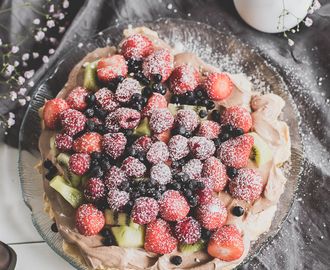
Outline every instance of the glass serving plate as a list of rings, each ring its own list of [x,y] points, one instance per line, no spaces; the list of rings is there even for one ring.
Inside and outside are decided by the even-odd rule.
[[[87,269],[62,250],[62,240],[59,234],[55,234],[50,230],[52,222],[44,211],[43,188],[40,174],[34,167],[39,163],[41,156],[38,147],[38,139],[41,133],[40,119],[38,115],[38,109],[44,105],[44,100],[54,98],[67,81],[68,75],[74,66],[88,53],[100,47],[117,45],[123,37],[122,33],[124,29],[145,26],[157,31],[160,37],[172,46],[194,53],[210,64],[218,67],[223,71],[234,73],[243,73],[250,79],[254,86],[253,90],[263,93],[272,92],[282,97],[286,103],[281,118],[289,125],[292,145],[292,154],[290,160],[284,164],[284,172],[287,179],[284,192],[281,197],[278,208],[269,230],[252,243],[248,256],[237,268],[245,264],[257,255],[260,251],[277,233],[288,216],[295,198],[299,184],[304,161],[303,149],[300,126],[300,119],[297,109],[283,80],[271,65],[259,56],[254,50],[243,44],[236,38],[204,24],[196,22],[170,19],[162,19],[152,22],[136,22],[114,26],[105,30],[68,52],[44,78],[37,87],[29,106],[21,127],[18,164],[23,200],[31,211],[32,222],[41,236],[53,250],[77,269]]]

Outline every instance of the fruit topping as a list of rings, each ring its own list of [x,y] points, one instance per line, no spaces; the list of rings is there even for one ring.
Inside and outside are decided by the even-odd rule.
[[[97,207],[92,204],[82,204],[77,210],[75,216],[75,223],[76,227],[80,233],[87,236],[91,236],[96,234],[102,230],[105,224],[105,219],[104,214],[101,210],[100,212]]]
[[[177,222],[175,226],[175,234],[177,238],[181,243],[188,244],[192,244],[196,242],[201,236],[201,226],[197,220],[190,216],[189,216]]]
[[[87,88],[78,86],[79,87],[75,87],[69,94],[66,99],[66,101],[70,107],[72,109],[80,111],[84,111],[88,104],[86,103],[85,98],[88,93],[90,93],[90,92]]]
[[[137,93],[141,94],[141,89],[142,89],[139,82],[138,81],[131,78],[126,78],[123,82],[119,83],[115,94],[116,99],[120,102],[124,104],[127,104],[131,102],[134,94]]]
[[[177,126],[184,126],[186,130],[193,131],[196,129],[199,123],[199,121],[198,114],[194,111],[190,109],[181,109],[177,111],[174,118],[174,124]],[[170,109],[171,107],[173,112],[173,106],[169,106]]]
[[[220,160],[213,156],[207,158],[204,163],[203,165],[202,176],[204,178],[206,178],[212,181],[213,190],[217,192],[219,192],[223,190],[227,184],[228,178],[225,165],[222,164]]]
[[[230,180],[229,184],[229,188],[231,195],[235,198],[239,200],[244,200],[248,201],[253,200],[257,198],[261,195],[263,188],[263,180],[260,174],[255,170],[247,168],[242,168],[237,171],[237,173],[236,177]]]
[[[114,111],[120,107],[120,103],[116,100],[115,94],[108,89],[106,88],[102,88],[95,93],[96,102],[98,106],[104,110],[109,113],[113,111]]]
[[[199,125],[196,134],[198,136],[204,137],[210,140],[211,140],[218,137],[221,132],[221,127],[218,123],[211,120],[204,120],[206,121],[202,121]]]
[[[150,177],[156,181],[159,185],[165,185],[169,183],[172,179],[172,176],[171,171],[169,167],[163,163],[159,163],[157,164],[152,166],[150,170]]]
[[[244,133],[245,133],[251,129],[252,125],[252,118],[250,114],[245,108],[237,106],[233,106],[226,109],[224,111],[221,116],[221,124],[225,126],[227,125],[231,125],[232,127],[236,129],[238,128],[243,129]]]
[[[139,124],[140,120],[140,113],[137,111],[133,109],[121,107],[120,109],[119,107],[116,111],[118,122],[121,127],[125,129],[132,129],[136,127]]]
[[[155,133],[152,135],[152,139],[154,142],[161,141],[167,144],[168,144],[171,137],[171,130],[167,130],[161,133]]]
[[[150,118],[149,123],[150,128],[156,133],[161,133],[172,128],[173,123],[174,119],[170,111],[166,108],[160,108],[153,110],[153,111]]]
[[[51,129],[60,129],[61,127],[61,118],[60,116],[61,112],[70,108],[66,101],[62,99],[58,98],[56,98],[46,102],[46,103],[43,110],[43,119],[46,126]]]
[[[186,198],[178,191],[172,190],[166,190],[159,201],[159,213],[162,218],[168,221],[177,221],[182,219],[188,215],[190,208]]]
[[[84,153],[76,153],[72,155],[69,160],[69,167],[71,172],[77,175],[84,175],[89,169],[91,161],[91,159],[89,155]]]
[[[86,118],[83,113],[80,112],[76,110],[71,109],[67,109],[61,113],[61,124],[64,130],[68,135],[73,136],[83,130],[85,126],[86,120]]]
[[[182,257],[180,256],[173,256],[175,257],[171,258],[171,263],[178,266],[179,265],[182,263]]]
[[[143,35],[139,34],[135,34],[126,38],[122,45],[122,49],[121,53],[125,58],[127,60],[131,58],[135,60],[136,61],[141,61],[152,53],[153,53],[154,49],[153,45],[149,38]]]
[[[158,214],[159,208],[158,203],[155,199],[148,197],[141,197],[137,199],[136,198],[131,214],[132,221],[140,225],[147,224],[155,220],[156,220]]]
[[[235,206],[232,211],[233,214],[238,217],[242,216],[244,213],[244,209],[240,206]]]
[[[158,142],[156,142],[153,144],[152,145],[147,153],[147,160],[152,164],[156,164],[161,162],[165,162],[167,161],[169,157],[169,153],[167,145],[164,142],[160,141]]]
[[[204,80],[202,84],[202,86],[208,97],[213,100],[221,100],[225,99],[231,94],[233,86],[233,84],[230,78],[227,74],[214,72],[215,73],[210,73]]]
[[[127,177],[143,177],[146,172],[146,166],[137,159],[132,157],[128,157],[122,162],[121,169],[124,173],[125,173]]]
[[[239,232],[237,228],[232,225],[226,225],[221,228],[212,234],[208,244],[207,251],[211,256],[219,259],[225,261],[233,261],[239,259],[242,255],[244,251],[244,244]]]
[[[61,167],[64,173],[64,177],[70,182],[73,187],[77,187],[80,183],[81,181],[81,176],[79,175],[74,174],[70,169],[69,162],[71,155],[68,153],[60,153],[57,157],[57,161]]]
[[[75,152],[82,153],[93,154],[91,153],[95,151],[101,153],[102,151],[102,136],[99,134],[95,132],[87,132],[73,142],[72,148]]]
[[[127,75],[128,69],[125,58],[121,55],[115,54],[116,55],[109,56],[100,60],[97,65],[97,73],[98,77],[103,83],[107,84],[111,82],[111,81],[115,81],[117,76],[121,75],[125,77]]]
[[[189,154],[190,150],[188,144],[188,139],[180,135],[175,135],[169,140],[168,145],[169,152],[170,156],[170,158],[174,161],[181,159],[185,157]]]
[[[133,247],[143,247],[144,243],[145,231],[145,226],[138,226],[135,228],[123,225],[123,226],[116,227],[112,227],[111,230],[114,237],[118,246],[126,248]]]
[[[123,171],[119,168],[115,166],[112,166],[105,176],[104,181],[104,182],[106,186],[109,190],[113,188],[117,188],[122,182],[127,180],[127,179]]]
[[[253,132],[247,134],[254,136],[254,143],[251,150],[249,158],[254,162],[257,167],[260,167],[272,159],[272,153],[269,146],[257,133]]]
[[[150,97],[146,106],[142,109],[141,114],[141,118],[150,117],[153,111],[154,110],[160,108],[167,108],[167,102],[164,96],[160,94],[156,93],[153,93],[151,97]]]
[[[151,135],[151,130],[149,125],[149,121],[148,118],[143,118],[138,125],[138,126],[133,129],[133,133],[134,137],[139,137],[146,136],[150,137]]]
[[[102,141],[102,145],[104,152],[111,156],[113,159],[117,159],[119,157],[124,153],[127,140],[123,133],[109,133],[104,135]]]
[[[152,144],[152,142],[151,138],[145,135],[139,138],[132,144],[132,148],[136,149],[138,153],[139,152],[142,151],[147,152],[150,148]]]
[[[182,172],[183,172],[187,173],[189,177],[193,179],[197,179],[200,178],[203,166],[203,163],[198,159],[190,159],[182,168]]]
[[[60,152],[69,152],[72,148],[73,141],[73,137],[69,135],[64,132],[61,132],[57,134],[56,135],[54,143],[55,148]]]
[[[170,88],[174,94],[181,95],[185,94],[188,91],[194,90],[198,85],[200,80],[199,81],[199,76],[196,70],[193,68],[189,66],[185,65],[182,65],[175,68],[172,73],[169,80]]]
[[[84,87],[93,92],[95,92],[100,89],[97,74],[97,65],[99,61],[100,60],[97,60],[93,62],[88,64],[85,68],[84,81]]]
[[[202,160],[204,160],[213,155],[215,151],[215,146],[213,141],[203,137],[202,137],[195,136],[190,139],[188,144],[191,152],[194,156],[196,158]]]
[[[106,191],[105,186],[103,182],[100,178],[94,177],[92,177],[86,182],[84,190],[84,194],[87,200],[91,202],[98,202],[104,198],[106,194]]]
[[[108,114],[105,119],[105,127],[109,132],[114,133],[119,132],[121,129],[121,127],[118,121],[118,118],[117,111],[113,111]]]
[[[124,191],[121,191],[117,189],[110,189],[107,195],[107,201],[110,208],[112,210],[116,212],[122,212],[126,204],[130,199],[130,197],[128,193]]]
[[[178,249],[179,249],[181,253],[186,254],[192,253],[203,249],[206,248],[207,241],[202,238],[201,237],[198,241],[192,244],[187,244],[179,243],[178,245]]]

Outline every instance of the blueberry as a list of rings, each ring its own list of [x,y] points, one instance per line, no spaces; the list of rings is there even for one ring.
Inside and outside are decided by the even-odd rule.
[[[141,111],[142,110],[142,106],[139,102],[135,102],[134,104],[133,102],[132,108],[138,111]]]
[[[155,187],[157,184],[156,180],[155,180],[151,178],[149,178],[146,184],[147,187],[150,188]]]
[[[96,111],[96,115],[100,120],[104,121],[108,113],[104,109],[100,108]]]
[[[119,189],[123,191],[127,191],[130,185],[128,181],[124,181],[120,183],[119,188]]]
[[[160,74],[155,74],[153,78],[156,83],[163,81],[162,80],[162,75]]]
[[[125,131],[123,132],[126,137],[132,136],[133,134],[133,130],[131,129],[125,129],[127,130],[123,130]]]
[[[100,166],[95,166],[92,170],[92,175],[95,177],[101,178],[103,176],[103,172]]]
[[[116,78],[116,82],[119,83],[123,82],[124,78],[125,80],[124,76],[120,75],[119,74]]]
[[[196,207],[198,204],[198,199],[196,197],[192,196],[188,198],[188,202],[190,207]]]
[[[143,76],[142,72],[140,71],[138,71],[134,76],[134,78],[140,82],[142,80]]]
[[[208,116],[208,114],[206,110],[200,110],[199,115],[201,118],[204,118]]]
[[[109,237],[111,234],[111,230],[108,228],[103,228],[101,231],[102,238],[103,237]]]
[[[101,166],[102,170],[106,172],[110,170],[111,166],[110,162],[106,160],[102,160],[101,162]]]
[[[51,226],[51,230],[56,233],[58,232],[57,224],[55,223],[54,222]]]
[[[178,168],[179,166],[179,162],[177,161],[173,161],[171,164],[171,168],[174,169]]]
[[[134,201],[130,200],[131,201],[128,201],[125,205],[123,209],[125,213],[126,213],[130,214],[134,205]]]
[[[186,132],[186,130],[185,126],[181,125],[180,125],[175,128],[176,130],[176,134],[184,136]]]
[[[179,256],[175,256],[171,259],[171,263],[178,266],[179,265],[182,263],[182,258]]]
[[[137,153],[137,158],[140,162],[145,163],[147,159],[146,160],[147,153],[145,151],[141,151]]]
[[[210,102],[206,99],[201,99],[199,102],[200,106],[202,106],[207,107],[209,103]]]
[[[174,182],[172,183],[171,184],[171,188],[174,190],[180,190],[182,186],[179,182]]]
[[[231,125],[229,124],[223,127],[223,132],[230,134],[232,134],[234,130],[234,127]]]
[[[216,149],[218,149],[220,147],[221,143],[220,139],[219,138],[215,138],[211,140],[215,143],[214,144]]]
[[[217,110],[213,110],[211,116],[212,114],[212,120],[219,123],[220,121],[220,112]]]
[[[131,147],[127,150],[129,151],[126,153],[130,156],[135,157],[137,154],[137,150],[135,148]]]
[[[139,102],[142,101],[142,97],[140,93],[134,93],[132,96],[132,100],[135,102]]]
[[[114,245],[114,240],[111,238],[106,238],[104,241],[104,245],[106,246],[110,246]]]
[[[53,174],[52,175],[56,174],[57,170],[58,170],[56,166],[51,166],[49,169],[49,173]]]
[[[184,189],[183,191],[183,195],[187,198],[190,198],[193,194],[192,190],[188,189]]]
[[[112,91],[113,92],[115,92],[117,88],[117,83],[113,81],[112,81],[108,83],[108,89]]]
[[[153,198],[157,201],[160,200],[161,196],[162,196],[160,192],[158,191],[157,191],[153,194]]]
[[[93,93],[90,93],[86,94],[85,98],[85,102],[88,104],[94,104],[96,102],[96,98],[94,94]]]
[[[141,83],[146,86],[150,84],[150,80],[145,76],[143,75],[141,79]]]
[[[100,134],[100,135],[104,135],[106,132],[107,131],[103,124],[99,124],[95,126],[94,131]]]
[[[93,151],[91,155],[91,158],[92,160],[99,159],[102,157],[101,153],[97,152],[98,151]]]
[[[93,131],[95,127],[95,122],[92,120],[87,120],[85,124],[86,129],[89,131]]]
[[[186,130],[185,135],[184,133],[184,137],[189,138],[193,137],[192,136],[192,132],[190,130]]]
[[[177,162],[179,162],[179,166],[181,167],[185,165],[186,163],[187,162],[183,159],[181,159]]]
[[[243,215],[244,213],[244,209],[240,206],[235,206],[233,209],[232,213],[236,216],[239,217]]]
[[[145,87],[143,90],[143,94],[146,98],[150,98],[152,94],[152,91],[150,87]]]
[[[192,180],[189,180],[188,184],[188,188],[193,191],[197,189],[197,181],[194,179],[190,179]]]
[[[215,108],[215,105],[213,101],[208,101],[208,105],[206,106],[208,110],[211,110]]]
[[[198,87],[195,91],[195,95],[197,98],[201,98],[203,95],[203,90],[199,88]]]
[[[158,185],[156,189],[160,192],[163,193],[166,191],[166,186],[164,185]]]
[[[220,142],[224,142],[228,140],[229,140],[230,136],[228,133],[221,133],[219,136]]]
[[[160,85],[159,86],[159,90],[158,91],[161,95],[165,95],[167,91],[166,87],[161,83],[159,83]]]
[[[47,169],[48,169],[53,166],[53,163],[48,159],[44,161],[43,166]]]
[[[228,167],[227,170],[227,174],[229,178],[234,178],[237,174],[237,169],[234,167]]]
[[[148,98],[146,97],[142,97],[141,103],[140,101],[142,107],[145,107],[148,103]]]
[[[191,100],[190,100],[187,102],[189,106],[190,105],[197,106],[198,104],[198,100],[197,99],[193,99]]]
[[[152,85],[152,91],[155,93],[159,93],[160,88],[159,83],[154,82]]]
[[[202,190],[204,187],[205,186],[203,182],[197,182],[197,189]]]
[[[212,233],[211,231],[206,229],[203,227],[202,228],[201,233],[201,237],[206,240],[210,239],[210,238],[212,234]]]
[[[184,172],[180,172],[176,175],[178,175],[178,180],[183,183],[184,183],[188,182],[189,178],[188,174]]]
[[[235,137],[236,137],[240,136],[244,134],[244,130],[242,128],[238,128],[234,130],[233,135]]]

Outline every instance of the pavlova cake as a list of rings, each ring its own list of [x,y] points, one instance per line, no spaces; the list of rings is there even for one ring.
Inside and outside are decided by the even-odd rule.
[[[285,103],[282,98],[274,94],[261,95],[251,91],[252,85],[243,74],[227,74],[201,60],[197,55],[187,52],[177,53],[154,32],[144,27],[124,31],[124,38],[117,47],[100,48],[90,53],[73,68],[64,87],[54,99],[46,101],[40,112],[43,124],[43,131],[38,142],[43,159],[38,167],[42,175],[45,193],[46,209],[54,223],[51,230],[59,232],[63,240],[63,249],[90,269],[228,269],[242,262],[248,253],[250,242],[269,229],[277,204],[285,186],[285,179],[279,167],[290,157],[290,139],[287,125],[277,119]]]

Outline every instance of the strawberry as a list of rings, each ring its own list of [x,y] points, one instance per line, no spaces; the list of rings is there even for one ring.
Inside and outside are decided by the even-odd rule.
[[[211,256],[219,259],[223,261],[233,261],[239,259],[243,255],[244,249],[244,244],[239,232],[237,228],[232,225],[226,225],[214,232],[211,237],[208,243],[207,251]]]
[[[99,134],[95,132],[87,132],[73,142],[72,148],[75,152],[82,153],[86,153],[90,155],[95,151],[101,153],[102,153],[102,136]]]
[[[110,208],[112,210],[116,212],[123,212],[124,207],[130,199],[129,193],[125,192],[126,191],[121,191],[118,189],[110,189],[107,195],[107,201]]]
[[[152,142],[151,138],[146,135],[141,137],[140,136],[137,140],[136,139],[132,145],[133,148],[137,150],[137,152],[141,152],[142,151],[147,152],[150,148],[152,144]]]
[[[261,195],[263,188],[263,180],[259,172],[255,170],[247,168],[244,168],[237,170],[237,174],[234,178],[230,180],[229,184],[229,188],[231,195],[235,198],[239,200],[244,200],[248,201],[253,200],[257,198]]]
[[[136,110],[130,108],[126,108],[123,107],[119,108],[116,111],[118,122],[121,127],[125,129],[132,129],[136,127],[139,123],[141,118],[140,113]]]
[[[84,192],[85,197],[88,201],[93,202],[98,202],[102,200],[105,196],[106,194],[106,190],[105,185],[101,179],[96,177],[89,178],[85,185]]]
[[[117,88],[115,94],[116,99],[121,103],[126,104],[130,103],[132,101],[132,97],[134,93],[138,93],[141,94],[141,89],[142,89],[140,84],[137,80],[130,78],[126,78],[123,82],[119,83]]]
[[[178,160],[188,155],[190,151],[188,144],[189,140],[186,138],[180,135],[174,135],[169,141],[168,146],[170,157],[173,161]]]
[[[235,128],[239,128],[243,129],[244,133],[245,133],[251,129],[252,125],[252,118],[250,114],[245,108],[237,106],[227,108],[222,114],[221,117],[221,123],[223,126],[228,125],[230,125]]]
[[[69,135],[64,132],[61,132],[56,135],[54,144],[56,149],[60,151],[61,152],[69,152],[72,148],[73,141],[73,137]]]
[[[196,242],[201,236],[201,226],[198,221],[193,218],[194,217],[188,216],[190,217],[186,217],[182,220],[177,222],[174,229],[175,230],[175,234],[177,238],[181,243],[188,244],[192,244]]]
[[[173,69],[173,57],[171,53],[168,49],[164,48],[162,48],[146,57],[142,65],[142,69],[145,76],[151,80],[153,80],[155,74],[160,74],[162,77],[161,83],[167,80],[171,74]]]
[[[165,185],[172,181],[172,176],[171,171],[169,167],[163,163],[159,163],[157,164],[152,166],[150,170],[150,178],[151,178],[156,181],[158,185]]]
[[[85,116],[82,112],[75,110],[71,109],[67,109],[67,110],[62,111],[60,115],[61,117],[61,124],[64,130],[68,135],[73,136],[83,130],[85,126],[86,121],[86,117]]]
[[[178,110],[174,118],[174,124],[177,126],[184,126],[186,130],[193,131],[196,129],[199,123],[199,119],[197,113],[194,111],[189,109],[187,110]]]
[[[252,148],[254,141],[254,137],[248,134],[244,134],[244,135],[231,139],[221,144],[217,151],[217,158],[219,158],[223,164],[229,167],[241,168],[245,166],[249,158],[250,152]]]
[[[160,254],[166,254],[170,253],[177,247],[178,241],[175,237],[172,229],[170,224],[166,221],[160,218],[155,219],[157,220],[151,222],[146,226],[146,230],[144,247],[146,251],[153,252]]]
[[[207,120],[203,121],[199,124],[198,129],[196,133],[196,136],[199,136],[204,137],[210,140],[211,140],[218,137],[218,136],[221,132],[221,127],[218,123],[211,120]]]
[[[222,164],[220,160],[213,156],[207,158],[203,164],[202,177],[204,177],[209,179],[214,182],[213,183],[213,190],[217,192],[219,192],[223,190],[227,184],[228,178],[225,165]]]
[[[135,60],[136,61],[141,61],[151,54],[152,52],[153,54],[154,49],[153,45],[149,38],[143,35],[139,34],[135,34],[126,38],[122,45],[122,49],[121,53],[125,58],[127,60],[131,58]]]
[[[152,164],[156,164],[161,162],[165,162],[168,160],[169,156],[168,148],[166,144],[163,142],[160,141],[153,144],[152,145],[147,153],[147,160]]]
[[[151,97],[150,97],[146,106],[142,109],[141,114],[141,118],[145,118],[146,117],[150,118],[151,115],[153,111],[154,110],[158,108],[167,108],[167,102],[164,96],[160,94],[156,93],[153,93]]]
[[[127,142],[127,140],[123,133],[108,133],[103,136],[102,141],[102,145],[104,152],[111,156],[114,160],[118,158],[123,154],[125,150],[125,146]]]
[[[188,174],[189,177],[193,179],[197,179],[200,178],[203,166],[202,162],[198,159],[191,159],[182,167],[182,171]]]
[[[170,111],[166,108],[160,108],[153,110],[153,111],[150,117],[149,124],[150,128],[156,133],[161,133],[167,130],[171,129],[174,119]]]
[[[224,203],[217,197],[212,196],[207,202],[198,205],[196,211],[196,215],[197,219],[203,227],[209,230],[215,230],[221,227],[225,224],[228,215],[226,207]]]
[[[127,177],[143,177],[147,170],[145,165],[137,159],[133,157],[128,157],[122,162],[121,169],[121,170],[125,173]]]
[[[214,73],[209,74],[204,80],[202,84],[202,86],[204,90],[210,99],[215,100],[222,100],[226,98],[231,94],[233,86],[233,84],[230,78],[227,74],[214,72]]]
[[[199,76],[196,70],[193,68],[189,66],[185,65],[181,65],[181,66],[176,67],[173,71],[170,77],[169,82],[170,88],[174,94],[178,95],[182,95],[188,91],[193,91],[198,86],[200,81]]]
[[[103,88],[99,90],[95,93],[95,96],[97,105],[109,113],[113,111],[114,111],[120,107],[120,103],[116,100],[115,94],[113,92],[106,88]]]
[[[195,136],[190,139],[188,144],[191,152],[194,156],[196,158],[202,160],[204,160],[213,155],[216,149],[213,141],[203,137],[202,137]]]
[[[61,112],[65,110],[70,108],[66,101],[62,99],[58,98],[56,98],[46,102],[46,103],[43,110],[43,119],[46,126],[47,127],[51,129],[60,129],[61,127],[61,120],[60,116]]]
[[[97,207],[92,204],[84,204],[80,206],[79,206],[76,212],[75,217],[75,224],[78,231],[82,234],[87,236],[91,236],[96,234],[102,230],[105,224],[105,217],[103,212],[99,210],[98,209]]]
[[[66,101],[72,110],[73,109],[80,111],[84,111],[87,105],[86,101],[85,100],[85,96],[90,92],[87,88],[79,86],[77,87],[76,87],[72,90],[70,92],[66,99]]]
[[[118,75],[121,75],[125,77],[127,75],[128,69],[125,58],[122,55],[116,54],[115,55],[109,56],[102,59],[98,62],[97,67],[97,74],[99,79],[106,84],[110,82],[115,80]]]
[[[69,167],[71,172],[76,175],[84,175],[89,169],[91,161],[91,159],[89,155],[84,153],[74,153],[69,159]]]
[[[139,198],[135,200],[133,208],[131,213],[131,217],[134,223],[141,225],[147,224],[155,220],[156,220],[158,214],[159,208],[158,203],[154,198],[144,197],[139,197]]]
[[[168,221],[177,221],[182,219],[188,215],[190,208],[186,198],[178,191],[172,190],[168,190],[163,193],[163,194],[160,200],[158,201],[159,205],[159,213],[162,218]]]
[[[117,187],[124,181],[128,180],[127,179],[124,172],[119,168],[115,166],[112,166],[105,176],[104,181],[104,182],[106,186],[109,190]]]
[[[167,130],[161,133],[155,133],[152,135],[152,139],[154,142],[161,141],[167,144],[168,144],[171,137],[171,130],[169,130],[171,129]]]

